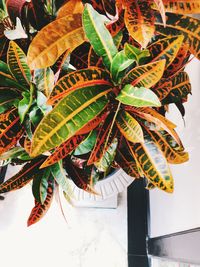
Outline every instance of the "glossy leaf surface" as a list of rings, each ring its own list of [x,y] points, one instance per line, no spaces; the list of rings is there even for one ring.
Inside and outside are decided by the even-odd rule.
[[[20,123],[20,119],[19,117],[16,109],[13,109],[4,113],[0,114],[0,154],[4,153],[17,143],[24,131],[24,129],[22,125]]]
[[[71,152],[76,149],[76,148],[82,141],[84,137],[80,135],[78,135],[71,137],[71,138],[56,148],[56,149],[52,154],[52,155],[48,157],[42,165],[41,168],[43,168],[51,165],[59,161],[64,158]]]
[[[24,186],[32,180],[38,174],[39,170],[39,168],[44,159],[40,159],[36,158],[38,159],[34,159],[29,163],[28,163],[15,175],[2,184],[0,186],[0,193],[4,193],[22,188]]]
[[[38,155],[55,147],[66,141],[74,135],[84,126],[91,120],[103,111],[108,102],[107,95],[111,89],[107,86],[94,86],[92,87],[86,87],[72,91],[63,99],[58,103],[52,111],[47,114],[47,115],[41,122],[35,131],[32,144],[31,155],[34,156]]]
[[[22,50],[14,41],[10,41],[9,46],[7,57],[9,67],[13,75],[19,83],[26,88],[27,86],[28,88],[30,83],[31,77],[31,73],[27,63],[27,59],[26,56]]]
[[[5,87],[0,87],[0,114],[5,111],[7,110],[15,104],[17,103],[19,95],[19,93],[15,88]]]
[[[157,107],[161,106],[161,104],[157,96],[154,92],[149,89],[142,87],[135,87],[131,85],[126,85],[120,92],[116,99],[122,103],[128,105],[134,106],[137,107],[142,107],[153,106]]]
[[[197,19],[188,16],[175,14],[171,13],[167,13],[167,15],[166,28],[163,27],[161,20],[158,15],[156,18],[158,18],[157,19],[155,23],[157,31],[166,35],[172,35],[172,36],[176,35],[180,35],[180,34],[184,36],[184,40],[183,42],[189,45],[189,50],[193,55],[199,59],[200,59],[200,21]]]
[[[31,43],[29,47],[27,58],[30,69],[36,69],[45,68],[50,66],[54,64],[59,57],[68,49],[73,50],[79,45],[84,42],[84,33],[82,27],[81,14],[72,14],[61,18],[52,22],[43,28],[36,36]]]
[[[54,74],[50,67],[45,68],[41,69],[36,69],[34,73],[34,81],[38,90],[42,92],[43,92],[46,97],[50,97],[49,96],[54,86]]]
[[[172,63],[176,56],[182,44],[184,37],[185,36],[180,35],[179,36],[169,37],[162,39],[156,42],[149,46],[148,45],[148,49],[150,52],[152,60],[155,61],[165,59],[166,61],[166,68]]]
[[[95,11],[91,5],[87,4],[85,7],[83,15],[83,25],[86,36],[88,38],[96,53],[98,55],[102,58],[105,65],[109,70],[110,68],[113,57],[117,54],[117,49],[109,32],[104,25],[103,19],[101,15],[100,15]]]
[[[155,18],[154,18],[152,10],[149,7],[148,1],[139,0],[137,1],[126,1],[129,3],[126,3],[125,8],[125,18],[124,16],[125,23],[130,35],[144,48],[147,46],[152,37],[154,33],[154,22]]]
[[[166,160],[164,156],[160,150],[155,144],[151,138],[145,134],[144,138],[145,142],[143,143],[129,144],[129,147],[132,154],[134,154],[137,160],[147,179],[148,179],[157,187],[169,193],[173,193],[173,178]]]
[[[120,111],[117,116],[116,123],[120,131],[125,138],[130,141],[135,143],[144,141],[142,128],[141,128],[140,124],[127,112],[125,111]]]
[[[35,201],[35,205],[33,209],[32,210],[27,222],[27,226],[30,226],[36,223],[44,217],[44,216],[47,212],[50,206],[53,199],[53,193],[54,187],[53,183],[49,183],[48,186],[47,191],[47,195],[45,200],[43,204],[42,204],[39,202]]]
[[[48,104],[53,104],[67,95],[70,91],[89,86],[101,84],[107,86],[107,85],[111,85],[110,77],[109,73],[104,70],[98,68],[92,67],[94,68],[91,68],[80,70],[75,71],[66,75],[59,80],[56,84],[48,100]]]
[[[165,67],[165,60],[161,60],[159,61],[158,61],[141,66],[137,67],[132,70],[126,75],[122,81],[123,84],[132,84],[133,86],[149,88],[151,87],[158,82],[161,78],[163,74]]]
[[[74,147],[76,148],[74,152],[75,157],[76,156],[84,154],[86,154],[92,150],[95,144],[97,136],[97,132],[94,130],[95,131],[91,131],[88,135],[78,146],[79,147]]]

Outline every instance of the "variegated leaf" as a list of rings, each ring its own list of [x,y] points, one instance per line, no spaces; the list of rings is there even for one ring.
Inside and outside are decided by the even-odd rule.
[[[43,159],[39,158],[41,159],[36,158],[38,159],[34,159],[29,163],[28,163],[15,175],[0,185],[0,193],[5,193],[7,192],[16,190],[21,188],[30,182],[33,178],[37,176],[40,170],[39,169],[40,166],[44,160],[44,157]]]
[[[85,87],[75,90],[69,92],[67,96],[63,99],[55,106],[53,110],[48,113],[43,119],[38,126],[34,134],[32,143],[31,154],[33,157],[58,146],[69,139],[74,135],[83,127],[90,121],[100,114],[104,109],[108,102],[108,97],[107,95],[111,90],[110,86],[101,85],[91,86]]]
[[[148,45],[148,50],[149,50],[151,55],[152,61],[156,61],[158,60],[165,59],[166,60],[166,64],[165,68],[166,68],[172,63],[176,56],[182,44],[184,37],[185,36],[181,35],[179,36],[169,37],[162,39],[161,39],[149,46]]]
[[[198,0],[163,0],[164,5],[167,12],[173,12],[177,14],[200,14],[200,1]]]
[[[189,46],[189,51],[196,56],[199,60],[200,58],[200,21],[197,19],[188,16],[175,14],[171,13],[167,13],[167,17],[166,26],[164,28],[160,17],[156,15],[156,21],[155,23],[157,32],[161,33],[162,34],[175,36],[179,35],[183,35],[184,36],[184,40],[183,42]]]
[[[26,88],[29,87],[30,82],[31,78],[31,73],[27,63],[27,59],[25,54],[22,50],[14,41],[10,41],[9,46],[8,52],[7,56],[8,62],[9,67],[13,75],[20,84]]]
[[[35,201],[35,205],[33,209],[32,210],[27,222],[27,226],[30,226],[36,223],[41,219],[42,219],[47,212],[50,207],[51,203],[53,199],[54,184],[50,182],[49,182],[47,190],[47,195],[45,200],[43,204],[42,204],[39,202]]]
[[[132,117],[128,112],[122,110],[118,113],[116,121],[117,126],[124,137],[131,142],[135,143],[144,141],[142,128],[141,127],[137,120]]]
[[[64,158],[71,152],[76,149],[76,148],[82,141],[84,137],[83,135],[77,135],[70,138],[70,139],[59,146],[58,146],[52,154],[52,155],[49,156],[42,165],[41,168],[44,168],[53,164],[59,161]]]
[[[126,75],[122,81],[123,84],[130,84],[136,87],[142,87],[149,88],[156,84],[161,78],[163,74],[165,67],[165,60],[160,60],[155,62],[154,62],[141,66],[137,67],[132,70]]]
[[[38,90],[42,92],[43,92],[46,97],[50,97],[49,96],[54,86],[54,74],[50,67],[45,68],[41,69],[36,69],[34,73],[34,81]]]
[[[126,1],[125,8],[125,18],[124,16],[125,23],[130,35],[144,48],[146,47],[153,36],[154,32],[154,23],[155,17],[154,17],[152,9],[149,8],[149,4],[148,1],[139,0],[137,1]]]
[[[24,131],[24,129],[22,125],[20,123],[20,119],[17,112],[17,109],[13,109],[1,114],[0,115],[0,154],[1,154],[5,152],[15,145],[22,135]]]
[[[80,14],[82,13],[84,8],[81,0],[71,0],[67,2],[58,10],[57,15],[57,19],[59,19],[66,16],[73,14]]]
[[[38,33],[31,43],[29,47],[27,58],[30,69],[34,69],[45,68],[50,66],[54,64],[59,57],[68,49],[72,51],[78,46],[83,43],[85,38],[82,26],[81,14],[72,14],[67,16],[63,17],[52,22],[43,28]]]
[[[18,91],[14,88],[6,87],[0,87],[0,114],[5,111],[12,107],[12,106],[18,102],[18,99],[20,95]]]
[[[48,100],[48,104],[52,104],[51,105],[56,103],[67,95],[71,91],[81,88],[94,85],[96,84],[98,85],[99,84],[107,86],[108,85],[112,85],[110,80],[110,76],[109,73],[104,70],[97,68],[93,67],[88,69],[78,70],[68,74],[63,77],[56,83],[50,96]]]
[[[145,133],[144,137],[145,141],[144,143],[129,144],[129,148],[131,152],[136,158],[139,164],[147,179],[151,181],[155,186],[169,193],[172,193],[174,184],[172,175],[166,160],[163,154],[159,148],[156,145],[150,136]]]

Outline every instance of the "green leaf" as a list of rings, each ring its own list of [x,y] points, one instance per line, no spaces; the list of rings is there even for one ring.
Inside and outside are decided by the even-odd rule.
[[[40,69],[36,69],[34,73],[34,81],[38,90],[44,93],[44,94],[47,98],[50,94],[53,88],[54,84],[54,74],[50,67],[46,67],[48,68]]]
[[[9,45],[8,54],[7,52],[8,58],[8,64],[11,71],[13,75],[16,79],[22,86],[26,88],[28,85],[28,88],[30,83],[31,77],[31,73],[29,68],[27,64],[27,60],[26,56],[22,50],[14,41],[10,41]]]
[[[117,53],[118,52],[116,46],[115,46],[111,35],[104,25],[104,21],[102,16],[97,12],[95,11],[91,5],[87,4],[86,3],[85,8],[83,14],[83,27],[87,38],[88,38],[96,53],[98,55],[102,58],[105,65],[108,69],[110,69],[111,63],[114,57]]]
[[[18,111],[21,123],[22,121],[23,123],[26,114],[27,114],[28,111],[31,106],[31,105],[33,101],[33,96],[34,86],[32,83],[30,86],[30,92],[24,92],[22,93],[23,99],[19,102],[18,107]]]
[[[4,87],[0,87],[0,114],[5,111],[7,110],[11,107],[17,104],[19,100],[19,98],[18,100],[19,95],[18,91],[14,88]]]
[[[112,76],[113,80],[117,82],[118,82],[120,72],[121,72],[131,65],[135,60],[136,59],[129,59],[125,54],[124,50],[118,52],[114,57],[111,64],[111,69],[110,69]]]
[[[130,44],[126,43],[124,48],[125,52],[125,55],[130,59],[136,60],[139,63],[141,59],[145,58],[150,56],[149,50],[147,49],[145,49],[141,50],[137,48]]]
[[[7,64],[5,62],[1,61],[0,62],[0,82],[1,86],[16,88],[17,88],[24,91],[26,89],[15,80],[15,78],[13,78],[11,73],[9,69]]]
[[[68,195],[70,195],[72,194],[71,189],[71,187],[68,180],[66,179],[68,179],[66,175],[66,173],[62,166],[62,162],[61,161],[57,163],[56,163],[50,167],[51,171],[52,174],[57,183],[61,186],[62,190]]]
[[[112,163],[114,160],[116,153],[118,142],[117,138],[115,138],[104,154],[100,160],[101,161],[95,162],[94,166],[95,165],[98,170],[103,172],[108,173],[109,170],[112,164]]]
[[[97,136],[97,134],[96,130],[91,131],[88,135],[79,145],[76,149],[73,154],[77,156],[78,155],[86,154],[92,150],[95,144]]]
[[[154,92],[149,89],[142,87],[138,88],[131,85],[126,85],[120,92],[116,99],[120,101],[121,103],[132,106],[139,107],[146,107],[150,106],[157,107],[161,106],[161,104],[158,98]]]
[[[30,159],[29,155],[28,155],[24,149],[25,148],[19,147],[15,147],[7,151],[0,155],[0,161],[3,160],[3,161],[8,160],[16,159],[16,158],[24,160],[26,160]]]
[[[42,204],[43,204],[47,196],[48,180],[51,173],[50,170],[50,168],[46,168],[46,169],[40,171],[37,176],[33,179],[32,188],[33,195],[36,201]]]
[[[128,112],[121,110],[118,114],[117,116],[116,123],[120,131],[126,139],[130,141],[135,143],[138,142],[142,142],[144,141],[142,128],[141,127],[140,125]]]
[[[111,90],[110,86],[102,85],[98,85],[92,86],[85,87],[75,90],[69,92],[68,95],[57,104],[52,111],[51,111],[46,115],[38,126],[34,134],[31,151],[31,155],[35,156],[47,151],[58,146],[62,143],[67,140],[74,135],[84,126],[90,121],[103,111],[106,106],[108,102],[108,97],[107,95]]]

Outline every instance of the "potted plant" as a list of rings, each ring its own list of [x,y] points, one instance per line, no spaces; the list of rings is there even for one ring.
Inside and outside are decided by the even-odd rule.
[[[174,182],[168,163],[179,164],[188,160],[188,156],[175,129],[176,125],[164,116],[169,104],[175,104],[184,116],[184,103],[191,92],[191,87],[188,75],[184,70],[191,54],[199,58],[200,34],[199,21],[184,14],[198,13],[200,8],[198,3],[194,4],[191,0],[175,1],[166,0],[144,1],[102,1],[98,4],[94,0],[84,1],[79,0],[63,1],[19,1],[9,0],[1,2],[2,30],[1,41],[3,45],[0,64],[0,155],[1,165],[15,164],[23,166],[19,172],[0,185],[0,194],[18,189],[31,182],[35,205],[28,220],[29,226],[43,217],[51,203],[56,187],[60,187],[66,198],[70,202],[70,187],[68,182],[69,178],[81,189],[97,194],[94,188],[95,183],[121,167],[132,178],[146,178],[148,182],[147,189],[157,187],[167,192],[173,192]]]

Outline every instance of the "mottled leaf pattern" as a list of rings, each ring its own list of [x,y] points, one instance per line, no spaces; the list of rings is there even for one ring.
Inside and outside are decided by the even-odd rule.
[[[137,67],[132,70],[126,75],[122,81],[123,84],[132,84],[133,86],[149,88],[151,87],[158,82],[161,78],[163,74],[165,66],[165,60],[161,60],[159,61],[158,61],[141,66]]]
[[[85,87],[90,86],[97,84],[100,84],[111,85],[110,77],[109,73],[104,70],[97,68],[93,67],[95,68],[84,69],[82,70],[78,70],[68,74],[60,79],[56,84],[48,100],[48,104],[53,104],[67,95],[70,91]]]
[[[13,75],[25,88],[29,86],[31,78],[31,73],[29,68],[27,64],[27,60],[26,56],[22,50],[14,41],[10,41],[9,45],[8,54],[8,61],[9,67]]]
[[[47,196],[44,202],[44,204],[38,203],[40,202],[35,201],[35,205],[33,209],[32,210],[27,222],[27,226],[30,226],[36,223],[41,219],[42,219],[47,212],[50,207],[51,203],[53,199],[53,193],[54,187],[53,183],[51,183],[49,182],[47,190]]]
[[[153,36],[154,32],[154,22],[155,18],[153,14],[153,11],[149,8],[149,4],[148,1],[139,0],[137,1],[125,1],[127,2],[125,6],[125,18],[124,18],[126,26],[128,30],[130,35],[144,48],[146,47]]]
[[[164,5],[167,12],[173,12],[177,14],[199,14],[200,12],[200,1],[198,0],[163,0]]]
[[[155,24],[156,26],[156,30],[162,34],[162,33],[169,36],[170,35],[174,36],[175,35],[180,35],[180,34],[184,36],[184,43],[186,43],[189,47],[189,51],[193,54],[199,59],[200,59],[200,21],[197,19],[187,16],[183,15],[179,15],[171,13],[167,13],[167,18],[166,25],[165,29],[162,24],[160,16],[156,16],[156,20]]]
[[[20,119],[19,117],[16,109],[13,109],[4,113],[0,114],[0,154],[4,153],[5,152],[13,146],[15,145],[22,135],[24,131],[24,129],[22,125],[20,123]]]
[[[58,146],[69,139],[74,135],[83,127],[90,121],[100,114],[106,106],[108,102],[107,95],[111,90],[109,86],[101,85],[97,86],[85,87],[72,91],[54,107],[54,109],[47,114],[41,122],[35,131],[32,143],[31,155],[35,156]]]
[[[61,18],[52,22],[43,28],[36,36],[31,43],[29,47],[27,58],[28,58],[28,62],[30,69],[38,69],[48,67],[54,64],[59,57],[68,49],[73,50],[79,45],[84,42],[84,33],[82,27],[81,14],[72,14]]]
[[[44,160],[44,159],[39,158],[41,159],[36,158],[38,159],[33,159],[31,162],[26,164],[20,171],[20,172],[15,175],[2,184],[0,186],[0,193],[4,193],[22,188],[24,186],[32,180],[38,174],[40,165],[41,165]]]

